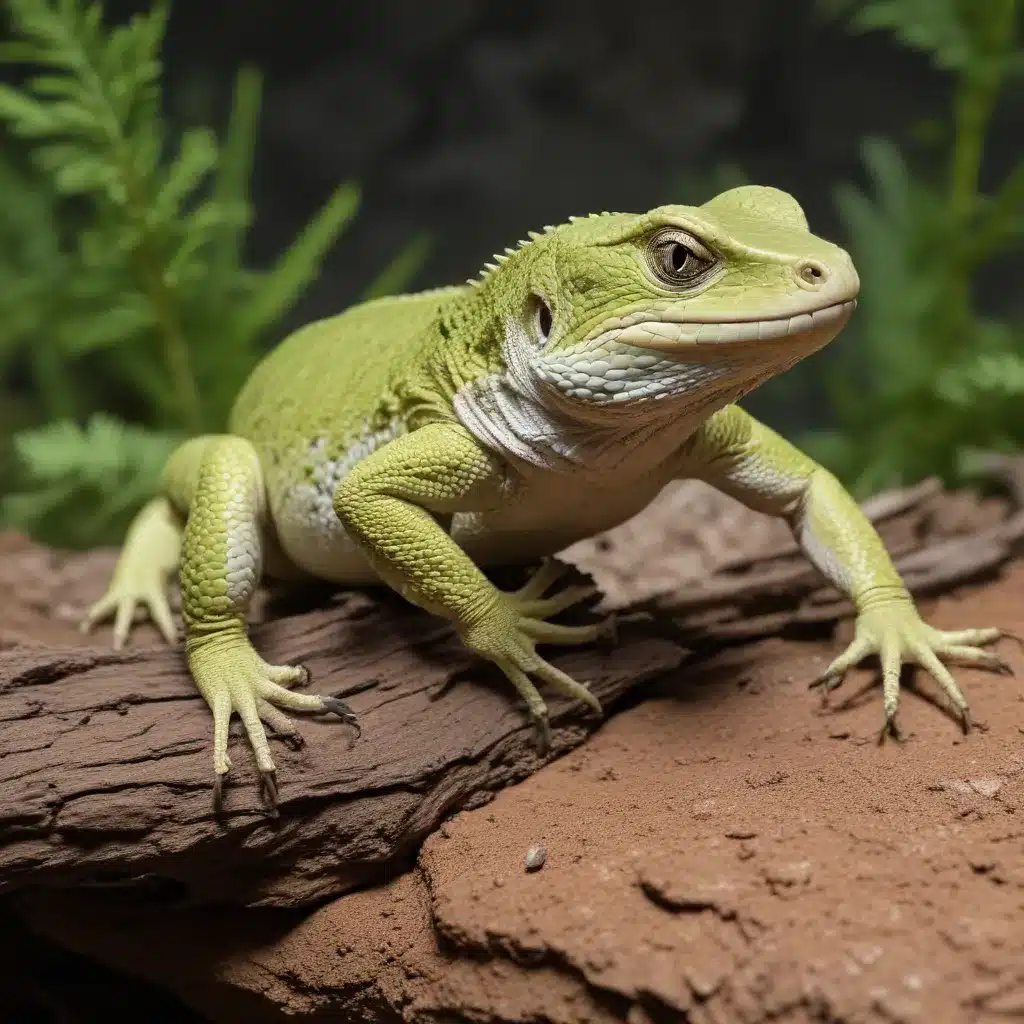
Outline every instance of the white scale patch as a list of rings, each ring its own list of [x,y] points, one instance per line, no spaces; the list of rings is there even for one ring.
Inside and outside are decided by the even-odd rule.
[[[663,400],[672,396],[702,390],[713,381],[729,376],[735,365],[731,362],[701,363],[685,363],[657,356],[644,349],[626,345],[602,345],[592,349],[585,343],[537,361],[536,372],[541,380],[552,384],[568,396],[595,402],[615,404],[631,400]]]
[[[368,428],[349,445],[341,457],[327,458],[327,440],[321,437],[310,446],[306,460],[312,468],[312,480],[294,483],[285,491],[275,512],[275,521],[282,546],[294,564],[322,578],[338,582],[359,582],[353,577],[372,579],[373,575],[362,554],[345,532],[334,510],[333,499],[338,485],[357,464],[378,449],[405,432],[404,425],[395,420],[377,432]]]
[[[262,559],[258,521],[258,495],[251,501],[233,501],[229,503],[227,513],[229,524],[226,570],[227,591],[226,596],[233,606],[240,609],[246,607],[254,592],[262,571]]]
[[[483,445],[536,468],[602,475],[626,462],[640,473],[671,454],[711,412],[728,404],[767,375],[766,367],[722,359],[706,363],[684,363],[615,340],[642,313],[598,337],[549,355],[539,352],[522,326],[514,320],[507,321],[503,353],[508,371],[475,381],[455,394],[454,407],[461,422]]]
[[[223,512],[227,529],[227,553],[225,571],[227,586],[226,596],[233,606],[240,611],[246,608],[254,593],[263,569],[262,549],[259,525],[265,513],[265,492],[261,468],[255,453],[250,448],[253,478],[251,488],[232,492]]]

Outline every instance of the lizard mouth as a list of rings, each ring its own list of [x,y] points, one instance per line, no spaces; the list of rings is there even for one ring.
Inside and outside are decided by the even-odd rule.
[[[674,354],[684,347],[692,354],[694,346],[733,347],[787,339],[804,338],[810,341],[823,332],[833,336],[843,327],[857,305],[856,298],[790,316],[767,319],[691,321],[651,320],[634,324],[622,329],[615,338],[617,343]]]

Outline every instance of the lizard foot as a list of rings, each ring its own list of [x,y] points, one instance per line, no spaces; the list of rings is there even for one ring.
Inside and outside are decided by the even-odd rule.
[[[198,687],[212,710],[214,718],[214,809],[217,814],[223,809],[223,783],[232,766],[228,751],[228,732],[231,715],[236,712],[243,722],[260,774],[261,796],[269,812],[276,817],[278,799],[275,764],[270,752],[265,725],[295,750],[305,742],[297,727],[280,709],[334,714],[359,730],[356,716],[345,702],[333,697],[292,692],[288,687],[309,682],[309,672],[302,666],[270,665],[257,654],[247,639],[239,637],[232,642],[219,641],[194,648],[189,653],[190,668]]]
[[[525,585],[512,592],[500,592],[500,600],[484,618],[460,630],[464,642],[468,647],[497,665],[525,701],[534,726],[537,749],[543,755],[550,750],[551,738],[547,705],[531,679],[531,675],[569,697],[583,701],[598,714],[603,713],[600,701],[581,683],[540,657],[536,652],[537,643],[572,645],[591,643],[614,631],[614,619],[610,617],[598,623],[574,626],[551,623],[544,620],[593,596],[599,591],[592,585],[570,585],[551,597],[544,596],[567,571],[569,567],[547,558]]]
[[[147,615],[153,621],[168,644],[174,644],[178,635],[167,598],[165,579],[159,569],[144,563],[127,565],[124,573],[114,578],[106,594],[90,607],[79,626],[81,632],[89,633],[96,624],[114,615],[113,646],[115,650],[123,649],[133,625],[146,619]]]
[[[1000,657],[982,648],[1012,634],[998,628],[980,628],[955,631],[941,631],[930,626],[921,619],[913,603],[904,597],[871,608],[858,615],[854,640],[810,686],[821,686],[827,693],[841,684],[847,671],[869,655],[878,655],[882,665],[884,720],[879,739],[889,736],[901,738],[895,719],[899,704],[901,667],[907,663],[922,667],[938,681],[959,715],[964,733],[969,731],[971,724],[968,702],[944,662],[988,669],[1003,674],[1013,675],[1013,669]]]
[[[178,636],[167,598],[167,578],[177,565],[180,546],[181,528],[165,498],[157,498],[143,508],[132,525],[106,594],[88,609],[80,624],[80,630],[87,634],[98,623],[114,615],[113,644],[115,651],[125,646],[132,624],[150,617],[168,644],[173,644]]]

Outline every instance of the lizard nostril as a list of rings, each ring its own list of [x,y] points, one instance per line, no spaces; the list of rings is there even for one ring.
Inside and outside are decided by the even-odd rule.
[[[828,274],[826,268],[821,264],[815,261],[806,261],[798,266],[798,273],[801,279],[808,284],[816,286],[822,284],[827,280]]]

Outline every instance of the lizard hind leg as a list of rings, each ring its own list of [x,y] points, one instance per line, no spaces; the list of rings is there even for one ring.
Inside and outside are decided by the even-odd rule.
[[[81,631],[88,632],[99,622],[114,616],[113,645],[115,649],[123,648],[133,624],[147,611],[168,643],[174,643],[178,632],[174,624],[167,599],[167,586],[170,576],[179,568],[184,527],[203,456],[208,447],[220,440],[215,435],[193,437],[183,443],[170,455],[161,477],[160,494],[145,505],[131,524],[106,594],[89,609],[81,623]]]
[[[178,634],[168,602],[167,589],[169,578],[178,567],[183,524],[166,496],[160,496],[147,503],[137,515],[130,528],[106,593],[88,609],[80,624],[81,632],[88,633],[98,623],[114,615],[113,646],[117,651],[124,646],[134,623],[147,613],[168,643],[173,645]]]
[[[346,704],[334,698],[295,692],[287,687],[308,681],[308,673],[302,666],[270,665],[256,652],[247,635],[245,616],[261,575],[265,500],[262,473],[257,453],[249,442],[239,437],[225,436],[208,439],[197,466],[184,536],[181,576],[183,616],[186,624],[186,652],[191,673],[214,716],[214,802],[219,807],[224,778],[232,767],[228,752],[228,729],[231,716],[237,712],[245,728],[261,777],[261,791],[271,812],[277,811],[276,770],[265,731],[265,724],[293,745],[301,745],[301,736],[280,708],[318,713],[331,712],[351,723],[355,718]]]

